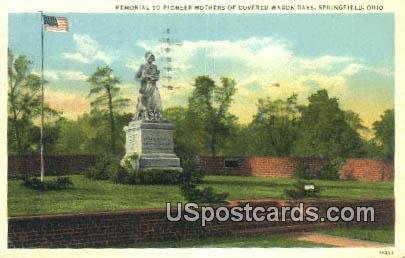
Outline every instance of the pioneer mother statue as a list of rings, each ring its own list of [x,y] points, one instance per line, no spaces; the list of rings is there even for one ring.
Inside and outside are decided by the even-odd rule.
[[[125,145],[126,153],[123,159],[123,164],[129,160],[133,168],[139,169],[144,171],[158,169],[163,171],[173,170],[181,172],[180,160],[174,152],[174,144],[173,139],[174,125],[167,121],[161,117],[161,101],[157,85],[159,78],[159,71],[154,63],[156,57],[148,51],[145,55],[146,63],[140,66],[136,74],[136,78],[141,82],[135,116],[124,129],[126,136]]]
[[[161,100],[159,92],[157,86],[157,82],[159,79],[159,71],[154,63],[156,57],[150,52],[146,52],[145,57],[146,63],[141,65],[139,69],[136,74],[136,78],[141,82],[136,110],[134,117],[134,120],[149,120],[153,121],[157,120],[161,120]]]

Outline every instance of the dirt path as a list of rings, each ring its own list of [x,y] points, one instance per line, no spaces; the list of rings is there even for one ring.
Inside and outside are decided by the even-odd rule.
[[[333,245],[339,247],[386,247],[390,246],[390,245],[382,243],[362,240],[353,239],[344,237],[327,235],[326,234],[314,233],[305,233],[301,235],[299,235],[295,238],[298,240],[313,242],[323,244]]]

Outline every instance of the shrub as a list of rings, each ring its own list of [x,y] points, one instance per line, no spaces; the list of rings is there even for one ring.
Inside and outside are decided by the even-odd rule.
[[[329,163],[322,166],[320,170],[318,172],[312,171],[308,165],[299,164],[296,168],[295,168],[293,177],[297,179],[309,180],[313,179],[332,180],[339,180],[340,177],[339,172],[345,161],[344,159],[336,158]]]
[[[85,173],[85,176],[90,179],[95,180],[108,180],[113,172],[114,171],[119,167],[119,162],[111,156],[107,155],[103,155],[103,156],[98,157],[95,164],[87,169]]]
[[[134,153],[128,156],[125,156],[123,160],[121,162],[121,166],[122,166],[128,170],[138,169],[139,167],[139,157],[137,153]]]
[[[130,180],[131,176],[129,172],[126,168],[122,166],[118,166],[117,168],[112,170],[110,174],[110,180],[118,184],[126,184],[130,183]]]
[[[23,179],[23,185],[26,187],[36,190],[42,191],[59,190],[67,189],[73,187],[73,182],[72,182],[70,177],[58,177],[55,179],[41,181],[39,178],[35,177],[26,177],[24,178]]]
[[[73,183],[70,177],[64,176],[60,177],[57,177],[55,183],[55,185],[57,189],[66,189],[72,187],[73,187]]]
[[[298,164],[295,168],[293,177],[297,179],[301,179],[308,180],[314,179],[316,177],[316,173],[315,172],[311,170],[309,166],[305,164]]]
[[[212,187],[207,187],[199,190],[198,185],[203,182],[203,175],[201,170],[197,166],[196,158],[189,157],[183,160],[182,159],[183,172],[181,176],[181,181],[180,188],[182,194],[188,202],[201,203],[207,204],[212,203],[225,203],[229,193],[216,193]]]
[[[153,169],[149,169],[151,170],[141,171],[137,174],[135,172],[134,176],[138,175],[139,176],[139,180],[141,184],[152,185],[152,184],[165,185],[172,185],[177,184],[180,182],[181,172],[174,170],[167,170]]]
[[[196,157],[185,157],[181,160],[183,171],[181,181],[182,188],[194,188],[196,187],[203,182],[203,174],[202,170],[198,168],[197,163]]]
[[[339,169],[333,164],[328,164],[323,166],[322,166],[319,172],[319,179],[328,180],[338,180],[339,178]]]
[[[285,192],[286,196],[293,199],[308,198],[315,198],[319,197],[320,193],[320,188],[311,182],[307,181],[298,180],[292,187],[285,190]],[[305,189],[305,185],[312,185],[314,189]]]
[[[330,180],[338,180],[340,179],[340,175],[339,172],[346,162],[347,161],[343,158],[335,158],[328,164],[323,166],[320,171],[319,175],[319,179]]]
[[[138,170],[129,171],[126,169],[120,166],[116,171],[111,178],[113,182],[117,183],[126,184],[131,184],[154,185],[174,185],[180,183],[181,172],[172,170],[160,170],[156,169],[144,171]]]
[[[206,187],[202,189],[196,188],[190,188],[183,192],[184,197],[186,198],[188,202],[191,202],[205,204],[224,203],[228,203],[227,202],[226,200],[229,194],[227,193],[215,193],[214,189],[211,187]]]
[[[23,185],[26,187],[31,188],[37,190],[45,190],[45,183],[40,180],[39,178],[33,177],[26,177],[24,178],[23,179]]]
[[[133,169],[132,167],[128,167],[123,164],[115,168],[111,172],[110,178],[114,183],[125,184],[131,184],[136,185],[134,184],[153,185],[174,185],[179,183],[181,176],[181,172],[173,170],[156,169],[152,169],[144,171],[143,170]]]

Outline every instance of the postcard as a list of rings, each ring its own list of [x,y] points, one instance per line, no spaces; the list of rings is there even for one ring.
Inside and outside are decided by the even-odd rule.
[[[403,229],[403,169],[404,89],[404,4],[399,2],[367,1],[165,1],[114,1],[90,1],[37,2],[9,1],[2,14],[1,108],[3,178],[2,253],[7,257],[140,255],[145,256],[216,256],[279,255],[313,257],[350,255],[362,257],[405,257]]]

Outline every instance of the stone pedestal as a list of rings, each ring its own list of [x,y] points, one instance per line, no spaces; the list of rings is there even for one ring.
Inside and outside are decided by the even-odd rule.
[[[135,153],[139,156],[139,168],[144,170],[151,169],[166,169],[182,171],[180,164],[180,159],[175,155],[174,150],[173,137],[174,125],[167,122],[151,122],[138,120],[140,121],[131,121],[128,126],[124,127],[124,131],[126,132],[126,156],[129,156]]]

